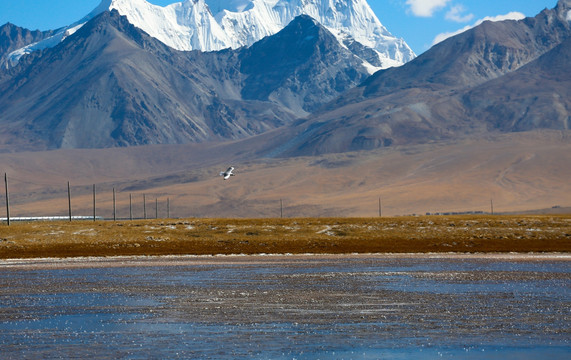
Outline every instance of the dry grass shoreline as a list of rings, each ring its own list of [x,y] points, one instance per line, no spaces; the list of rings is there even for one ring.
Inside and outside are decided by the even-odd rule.
[[[10,225],[0,224],[0,259],[29,258],[58,258],[96,256],[170,255],[293,254],[435,253],[496,253],[515,252],[524,253],[571,252],[571,215],[527,215],[505,216],[467,215],[460,216],[387,217],[368,218],[204,219],[161,219],[128,221],[14,222]]]

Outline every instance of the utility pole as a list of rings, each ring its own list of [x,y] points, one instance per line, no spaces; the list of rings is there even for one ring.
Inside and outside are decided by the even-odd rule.
[[[382,215],[381,199],[379,196],[378,203],[378,207],[379,217],[383,216]]]
[[[7,173],[5,173],[5,186],[6,204],[7,222],[8,227],[10,224],[10,218],[9,201],[8,182],[7,177]]]
[[[71,200],[70,184],[69,180],[67,183],[68,195],[68,200],[69,216],[69,220],[70,222],[72,221],[72,217]]]
[[[167,219],[171,218],[170,217],[170,198],[167,198]]]
[[[147,195],[143,194],[143,205],[144,215],[144,219],[147,219],[146,210],[146,196]]]
[[[156,198],[155,201],[155,219],[158,219],[158,198]]]
[[[493,199],[490,199],[491,213],[491,215],[494,215],[493,203]]]
[[[93,220],[95,223],[96,219],[96,187],[94,183],[93,185]]]
[[[133,220],[132,209],[132,195],[130,192],[129,197],[129,212],[130,220]]]
[[[283,218],[283,202],[281,198],[280,201],[280,217]]]
[[[116,221],[116,196],[115,189],[113,186],[113,220]]]

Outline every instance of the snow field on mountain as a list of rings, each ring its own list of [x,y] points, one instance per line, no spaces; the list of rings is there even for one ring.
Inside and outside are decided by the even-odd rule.
[[[341,44],[351,43],[353,39],[364,46],[375,50],[382,68],[401,65],[413,59],[415,55],[403,39],[396,38],[383,26],[365,0],[186,0],[163,7],[151,4],[145,0],[102,0],[101,4],[84,18],[62,30],[52,37],[13,52],[10,56],[13,65],[22,55],[38,50],[52,47],[56,45],[88,21],[102,12],[114,9],[128,18],[129,22],[172,48],[183,51],[197,50],[212,51],[249,46],[267,36],[273,35],[285,27],[296,17],[303,14],[311,16],[335,35]]]

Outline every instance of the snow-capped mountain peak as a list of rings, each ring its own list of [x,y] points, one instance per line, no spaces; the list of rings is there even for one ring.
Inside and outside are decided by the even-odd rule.
[[[415,56],[404,40],[394,37],[380,22],[365,0],[186,0],[163,7],[151,4],[145,0],[102,0],[99,6],[84,18],[59,32],[51,38],[16,51],[10,56],[13,62],[26,53],[55,45],[95,16],[105,11],[115,9],[131,23],[174,49],[186,51],[191,50],[213,51],[251,45],[265,37],[277,33],[299,15],[309,15],[329,30],[344,44],[353,51],[364,48],[374,49],[375,56],[371,56],[370,51],[366,60],[377,68],[383,68],[401,65],[410,60]]]

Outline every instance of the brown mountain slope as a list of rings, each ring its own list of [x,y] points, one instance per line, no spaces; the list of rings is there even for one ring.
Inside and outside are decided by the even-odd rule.
[[[571,24],[566,18],[571,5],[568,1],[560,1],[555,9],[544,11],[535,17],[519,21],[489,22],[444,41],[402,67],[379,71],[358,87],[348,92],[290,130],[295,136],[275,154],[279,156],[297,156],[373,149],[381,147],[427,143],[438,141],[484,136],[489,132],[523,131],[535,129],[567,129],[570,114],[568,90],[571,86],[571,63],[568,59]]]
[[[498,129],[502,131],[526,131],[538,128],[546,128],[566,130],[570,130],[571,98],[571,37],[533,62],[511,73],[468,91],[463,97],[464,106],[467,110],[471,118],[485,119],[490,129]]]
[[[436,45],[414,60],[400,67],[377,72],[366,81],[360,89],[364,98],[376,97],[412,87],[432,89],[436,90],[443,89],[471,87],[511,72],[536,59],[571,36],[571,26],[567,18],[567,13],[571,8],[571,3],[567,0],[560,0],[555,9],[546,9],[536,16],[517,21],[512,20],[495,22],[487,21],[474,28],[450,38]]]

